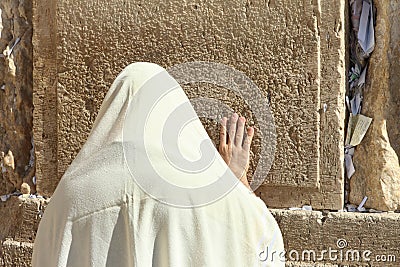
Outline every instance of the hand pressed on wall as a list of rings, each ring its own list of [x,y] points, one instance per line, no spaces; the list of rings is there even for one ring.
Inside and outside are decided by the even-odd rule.
[[[249,126],[246,130],[247,134],[244,139],[245,124],[246,120],[244,117],[240,117],[235,112],[230,119],[229,125],[229,129],[227,129],[227,123],[228,119],[224,116],[221,121],[220,137],[219,152],[226,163],[235,175],[247,188],[251,189],[247,179],[247,172],[249,168],[250,150],[252,139],[254,135],[254,128]]]

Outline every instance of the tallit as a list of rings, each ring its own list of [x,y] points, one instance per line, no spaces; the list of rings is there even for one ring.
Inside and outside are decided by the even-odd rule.
[[[278,254],[284,252],[282,236],[278,226],[263,201],[250,192],[232,173],[214,148],[208,152],[214,152],[213,161],[205,165],[201,161],[205,141],[208,150],[211,142],[198,117],[194,118],[179,131],[171,130],[180,134],[176,142],[168,143],[168,136],[163,136],[163,123],[174,123],[174,112],[185,106],[187,114],[195,113],[193,109],[188,108],[189,100],[182,89],[165,69],[155,64],[142,62],[132,64],[125,68],[113,83],[105,98],[86,142],[63,176],[55,191],[40,223],[34,246],[32,263],[34,267],[53,266],[95,267],[112,266],[285,266]],[[191,168],[191,162],[201,168],[196,171],[178,169],[179,160],[185,160],[187,168]],[[162,87],[174,87],[163,95]],[[230,186],[217,183],[221,180]],[[200,188],[209,188],[211,193]],[[169,147],[171,152],[164,152]]]

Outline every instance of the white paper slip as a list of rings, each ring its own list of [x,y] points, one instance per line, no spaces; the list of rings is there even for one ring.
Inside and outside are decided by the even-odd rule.
[[[358,211],[365,211],[366,209],[365,210],[364,206],[368,198],[369,197],[365,196],[357,208]]]
[[[360,113],[361,111],[361,102],[362,98],[360,94],[361,93],[357,93],[351,101],[350,100],[351,106],[351,111],[353,115],[356,115]]]
[[[367,132],[370,125],[373,119],[360,114],[359,114],[355,116],[353,116],[353,125],[354,129],[352,133],[350,144],[351,146],[355,146],[359,145]],[[355,119],[355,124],[354,122]]]
[[[352,134],[354,130],[354,124],[355,126],[354,121],[355,121],[354,117],[352,113],[351,112],[349,117],[347,131],[345,142],[345,145],[349,145],[351,140]]]
[[[302,210],[305,210],[312,211],[312,206],[308,205],[303,205],[302,208]]]
[[[373,50],[375,45],[374,30],[373,19],[372,4],[371,4],[367,1],[363,1],[363,5],[360,20],[360,22],[358,34],[358,40],[361,47],[368,56]]]
[[[351,112],[351,109],[349,97],[346,95],[345,100],[346,105],[347,109]]]
[[[349,147],[345,147],[345,154],[347,154],[353,156],[355,151],[355,148],[350,146]]]
[[[358,211],[357,210],[357,206],[356,206],[353,204],[348,204],[346,205],[347,211],[352,212]]]
[[[352,160],[352,156],[348,154],[345,154],[345,165],[347,176],[350,179],[353,175],[355,172],[355,170],[354,165]]]
[[[0,200],[4,202],[7,201],[8,197],[9,199],[9,195],[2,195],[1,197],[0,195]]]
[[[368,63],[364,68],[364,69],[361,74],[358,80],[358,86],[361,86],[365,84],[366,76],[368,65]]]

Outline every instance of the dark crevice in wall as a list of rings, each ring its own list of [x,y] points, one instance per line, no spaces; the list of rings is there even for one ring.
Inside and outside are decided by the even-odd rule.
[[[368,64],[370,56],[374,49],[370,51],[365,47],[363,48],[360,42],[360,33],[365,33],[364,27],[369,28],[370,24],[370,20],[372,20],[372,28],[375,28],[376,18],[376,8],[374,7],[373,0],[349,0],[347,8],[348,8],[347,17],[348,20],[347,25],[348,30],[347,35],[348,44],[347,48],[348,54],[348,73],[349,81],[346,90],[346,100],[347,112],[346,110],[345,159],[346,172],[345,179],[345,205],[348,211],[353,211],[353,205],[360,203],[350,203],[349,198],[349,193],[351,189],[350,182],[351,177],[354,175],[354,169],[351,170],[350,164],[353,160],[354,153],[357,153],[357,145],[351,142],[352,138],[347,139],[353,135],[355,125],[350,124],[355,117],[364,115],[362,111],[366,77],[368,74]],[[364,21],[360,18],[364,15],[364,19],[366,14],[369,18],[365,24],[361,25]],[[370,13],[363,13],[366,9]],[[360,101],[357,105],[357,98]],[[365,45],[368,41],[364,41]],[[371,37],[367,38],[364,39],[371,39]]]
[[[0,41],[0,157],[2,166],[2,170],[0,176],[0,195],[9,194],[16,190],[19,190],[23,182],[29,183],[34,193],[35,187],[32,180],[35,170],[35,163],[33,149],[32,129],[33,119],[32,115],[33,109],[32,92],[33,94],[32,77],[33,68],[32,57],[32,1],[1,0],[0,3],[2,27]]]

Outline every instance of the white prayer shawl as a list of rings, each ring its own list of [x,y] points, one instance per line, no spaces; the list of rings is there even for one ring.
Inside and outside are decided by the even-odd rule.
[[[32,263],[34,267],[55,266],[87,267],[116,266],[200,266],[284,266],[282,255],[284,249],[281,233],[277,224],[262,200],[255,196],[240,181],[217,199],[210,196],[209,203],[199,203],[208,199],[189,193],[187,195],[164,193],[163,185],[183,185],[187,188],[207,185],[217,180],[223,172],[229,181],[238,181],[214,148],[215,157],[210,167],[196,173],[180,172],[168,166],[163,146],[157,135],[170,114],[165,114],[179,104],[190,103],[183,90],[163,68],[155,64],[141,62],[128,65],[116,79],[105,97],[87,141],[62,178],[47,207],[39,226],[34,246]],[[177,142],[180,151],[187,158],[195,159],[199,157],[199,142],[210,140],[197,115],[181,132],[182,136]],[[170,98],[155,104],[149,116],[144,103],[155,94],[157,89],[146,88],[145,84],[159,74],[170,83],[176,83]],[[143,158],[150,159],[152,166],[150,171]],[[157,172],[165,179],[154,177]],[[145,131],[140,124],[145,121]],[[147,146],[144,152],[142,142]],[[146,185],[146,178],[152,183]]]

